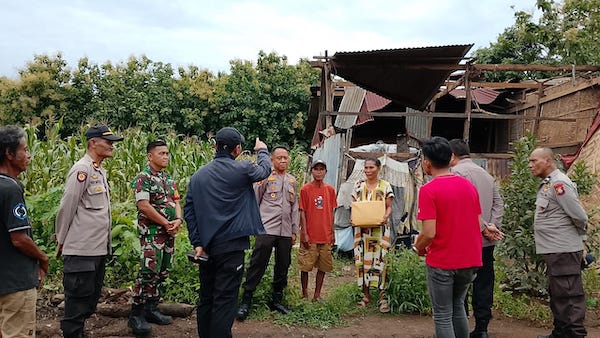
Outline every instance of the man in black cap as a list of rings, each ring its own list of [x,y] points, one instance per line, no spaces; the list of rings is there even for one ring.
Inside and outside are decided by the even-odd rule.
[[[197,312],[198,335],[202,338],[224,338],[231,337],[231,329],[235,317],[238,294],[244,270],[244,250],[249,249],[249,235],[265,234],[252,184],[268,177],[271,172],[268,150],[266,144],[257,138],[254,149],[257,153],[257,165],[247,161],[236,161],[235,158],[241,154],[244,138],[235,128],[225,127],[218,131],[215,138],[217,153],[212,161],[198,170],[192,177],[189,184],[184,211],[184,216],[187,223],[190,241],[194,248],[195,258],[206,260],[199,264],[200,285]]]
[[[101,165],[102,161],[113,156],[113,143],[124,139],[114,134],[106,125],[91,126],[86,132],[87,147],[85,156],[74,164],[67,176],[64,192],[56,219],[57,257],[63,256],[63,283],[65,295],[65,307],[61,327],[64,338],[77,338],[84,337],[84,322],[96,309],[104,279],[106,256],[110,254],[111,243],[110,238],[111,224],[110,201],[106,170]]]

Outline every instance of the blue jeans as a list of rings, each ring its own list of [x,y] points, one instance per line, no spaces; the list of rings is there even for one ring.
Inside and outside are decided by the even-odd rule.
[[[465,297],[470,284],[473,280],[476,272],[478,268],[471,268],[452,270],[446,270],[427,266],[427,285],[432,304],[436,338],[469,338],[469,326],[464,306]]]

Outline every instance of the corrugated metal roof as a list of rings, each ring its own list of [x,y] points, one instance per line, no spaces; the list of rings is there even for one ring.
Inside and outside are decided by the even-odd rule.
[[[420,110],[423,110],[452,71],[452,69],[436,69],[435,65],[457,65],[473,45],[458,45],[431,47],[377,50],[357,52],[336,52],[331,59],[333,73],[360,86],[361,87],[405,106]]]
[[[366,112],[373,112],[381,109],[388,105],[391,101],[372,92],[367,92],[365,96],[365,102],[364,109],[366,109]]]
[[[351,87],[345,87],[344,95],[340,104],[339,111],[344,112],[359,112],[363,103],[365,99],[366,90],[356,86]],[[357,119],[357,115],[340,115],[336,117],[334,125],[339,128],[345,129],[349,129],[355,124]]]
[[[501,93],[491,88],[476,88],[471,91],[473,99],[480,104],[491,104]],[[448,93],[457,99],[466,99],[466,91],[463,89],[455,89]]]

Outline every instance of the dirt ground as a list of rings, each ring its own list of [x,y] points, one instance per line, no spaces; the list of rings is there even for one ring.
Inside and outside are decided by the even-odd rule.
[[[347,326],[325,329],[321,329],[301,327],[289,327],[277,326],[267,321],[248,320],[242,323],[236,322],[233,328],[233,337],[240,338],[284,337],[293,338],[306,338],[329,337],[335,338],[350,337],[407,337],[414,338],[433,337],[433,322],[430,316],[402,315],[382,315],[374,313],[365,316],[349,318]],[[500,338],[536,337],[540,334],[548,334],[550,329],[538,327],[526,321],[514,320],[507,318],[495,318],[490,325],[489,332],[491,337]],[[126,318],[114,318],[95,315],[87,321],[86,332],[92,337],[134,337],[128,329]],[[197,337],[196,324],[196,317],[193,315],[187,318],[175,318],[173,324],[166,326],[153,325],[153,332],[150,337]],[[59,321],[57,317],[38,320],[38,338],[60,338]],[[588,337],[600,337],[600,330],[599,323],[588,323]],[[471,328],[473,324],[471,319]]]
[[[289,338],[306,338],[329,337],[335,338],[350,337],[402,337],[413,338],[434,337],[433,319],[429,316],[385,314],[379,314],[374,308],[372,313],[345,318],[348,325],[339,327],[324,329],[296,326],[288,327],[275,325],[270,321],[259,321],[251,318],[244,322],[235,322],[233,328],[233,337],[238,338],[284,337]],[[528,321],[505,318],[496,314],[489,327],[490,336],[494,338],[509,338],[536,337],[541,334],[549,334],[549,327],[541,327]],[[95,314],[86,323],[86,333],[92,337],[134,337],[127,326],[127,317],[116,318]],[[63,311],[56,307],[43,305],[40,301],[38,308],[37,338],[61,338],[59,321]],[[148,337],[197,337],[196,316],[195,312],[187,318],[174,318],[174,322],[170,325],[164,326],[153,325],[153,333]],[[323,290],[325,298],[337,283],[354,280],[352,268],[344,266],[338,274],[326,278]],[[600,310],[588,311],[586,323],[590,338],[600,338]],[[117,303],[127,302],[125,295]],[[471,328],[475,325],[471,318]],[[309,280],[313,280],[314,276],[310,275]]]

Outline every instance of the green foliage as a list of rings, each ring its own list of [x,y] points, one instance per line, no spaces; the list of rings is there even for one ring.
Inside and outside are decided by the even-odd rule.
[[[581,161],[577,161],[570,167],[570,178],[577,186],[577,190],[580,196],[584,196],[590,194],[597,182],[596,176],[591,172],[585,162]]]
[[[499,35],[496,42],[491,43],[489,47],[479,49],[474,53],[480,63],[535,64],[567,64],[582,65],[587,64],[594,65],[600,63],[600,46],[596,42],[596,38],[600,32],[600,0],[568,0],[564,1],[544,0],[538,0],[536,4],[538,14],[521,11],[515,11],[515,23]],[[502,81],[511,79],[540,78],[550,77],[551,73],[535,72],[524,73],[520,72],[489,72],[484,75],[488,81]]]
[[[539,299],[526,294],[509,290],[503,290],[501,283],[496,282],[494,286],[494,309],[504,316],[517,319],[528,320],[541,324],[547,324],[552,317],[549,307]],[[507,279],[503,268],[497,264],[495,265],[496,274],[496,281],[505,280]]]
[[[292,262],[288,276],[288,286],[285,290],[285,302],[292,309],[292,313],[285,315],[270,311],[268,307],[272,293],[273,259],[269,264],[265,273],[253,295],[253,307],[250,315],[252,319],[265,320],[273,320],[277,325],[292,326],[300,325],[325,329],[345,324],[344,316],[365,311],[356,307],[356,303],[361,297],[361,291],[354,282],[336,284],[334,289],[321,301],[315,302],[302,299],[299,282],[299,272],[297,268],[297,249],[292,249]],[[334,265],[334,271],[330,274],[326,274],[325,279],[333,278],[332,276],[341,274],[342,267],[348,264],[348,260],[335,260]],[[246,255],[246,269],[248,266],[252,250],[247,250]],[[314,280],[309,278],[309,289],[314,289]]]
[[[112,249],[112,254],[107,263],[108,268],[106,273],[105,282],[106,285],[111,285],[115,287],[122,287],[130,285],[137,275],[140,259],[141,248],[138,236],[138,229],[130,215],[136,215],[134,203],[111,203],[112,225],[111,229]]]
[[[501,266],[505,273],[504,283],[512,290],[539,295],[546,293],[546,278],[544,272],[545,266],[541,257],[535,254],[535,243],[533,235],[533,222],[535,206],[536,193],[539,180],[532,175],[528,168],[528,162],[529,156],[536,146],[536,139],[530,135],[520,139],[513,144],[515,150],[513,160],[509,166],[511,173],[508,179],[502,187],[502,194],[505,204],[503,220],[503,231],[506,237],[499,244],[499,251],[505,260]]]
[[[215,103],[220,123],[236,127],[250,140],[259,137],[264,140],[270,145],[284,145],[291,146],[298,142],[305,144],[309,139],[303,134],[310,95],[310,84],[316,83],[318,77],[316,72],[311,68],[307,61],[303,60],[297,65],[289,65],[286,56],[279,56],[275,53],[266,54],[261,50],[256,65],[248,61],[237,60],[231,61],[231,74],[219,77],[215,83]]]
[[[220,73],[217,77],[209,71],[192,65],[174,70],[170,64],[153,61],[144,56],[130,57],[127,61],[114,64],[107,62],[101,65],[91,62],[85,57],[80,59],[75,69],[71,70],[60,53],[54,56],[38,55],[21,70],[17,79],[0,78],[0,124],[37,125],[51,126],[57,121],[61,120],[62,127],[58,128],[63,137],[80,133],[82,124],[105,123],[121,129],[137,127],[148,133],[195,135],[208,138],[223,126],[230,125],[238,127],[247,137],[249,141],[259,136],[270,144],[279,143],[291,146],[297,143],[305,144],[310,136],[303,133],[310,96],[310,86],[316,84],[319,71],[314,69],[304,59],[296,65],[289,65],[286,57],[271,53],[260,52],[255,65],[249,61],[236,60],[231,62],[231,74]],[[43,137],[45,128],[37,131]]]
[[[290,303],[293,309],[292,314],[284,315],[276,314],[274,320],[276,324],[289,326],[292,325],[300,325],[325,329],[345,324],[344,316],[359,312],[363,309],[356,308],[356,302],[361,296],[361,292],[355,283],[345,283],[338,285],[323,301],[313,302],[301,299],[300,295],[293,297]]]
[[[187,253],[193,251],[192,247],[188,239],[186,229],[177,234],[175,245],[175,249],[174,264],[169,276],[165,284],[165,293],[164,298],[169,301],[174,302],[178,302],[190,304],[196,304],[198,299],[198,295],[197,291],[200,285],[199,282],[198,268],[188,261],[187,257]]]
[[[397,249],[388,253],[387,258],[387,271],[388,285],[387,296],[389,305],[393,313],[431,313],[431,302],[427,290],[425,264],[422,258],[414,254],[411,250],[401,249]]]

